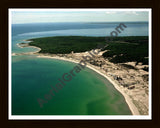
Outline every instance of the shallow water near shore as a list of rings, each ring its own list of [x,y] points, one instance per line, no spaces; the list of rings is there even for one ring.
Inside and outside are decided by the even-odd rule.
[[[69,73],[73,68],[76,64],[69,62],[59,60],[43,58],[36,58],[32,56],[28,57],[29,56],[21,56],[21,59],[17,60],[18,61],[13,62],[12,67],[12,104],[12,114],[19,115],[79,115],[127,115],[131,114],[131,113],[123,97],[113,86],[109,81],[95,72],[87,68],[76,74],[76,76],[72,77],[72,80],[68,82],[65,82],[66,84],[62,89],[51,98],[48,102],[43,104],[43,108],[40,108],[37,98],[44,99],[44,95],[49,94],[49,91],[52,89],[50,85],[55,86],[59,82],[57,78],[61,78],[64,73]]]
[[[44,95],[49,94],[49,91],[52,89],[50,85],[54,86],[59,82],[57,78],[61,78],[64,73],[68,73],[77,64],[69,62],[60,60],[44,58],[38,58],[34,55],[20,55],[18,56],[12,56],[12,106],[12,115],[131,115],[131,111],[126,103],[124,98],[114,87],[108,80],[94,71],[90,69],[86,68],[76,75],[70,82],[66,82],[66,85],[57,93],[48,102],[43,104],[43,108],[40,108],[39,104],[37,101],[38,98],[44,99]],[[37,28],[32,30],[34,24],[26,25],[14,25],[12,35],[12,53],[18,53],[35,51],[37,49],[31,48],[20,48],[15,44],[23,42],[22,40],[39,37],[56,36],[73,35],[90,36],[105,36],[106,34],[105,30],[109,32],[114,29],[115,23],[105,28],[106,24],[88,25],[88,29],[83,29],[77,28],[75,24],[69,24],[69,29],[72,25],[72,29],[67,30],[66,25],[59,24],[59,29],[54,26],[51,31],[51,27],[45,28],[47,27],[42,28],[37,26]],[[131,27],[127,26],[130,29],[134,28],[129,34],[123,36],[130,36],[136,33],[135,29],[132,23]],[[139,32],[144,34],[143,31],[146,31],[146,24],[141,24],[142,28]],[[86,23],[83,28],[87,28]],[[61,27],[64,25],[64,31]],[[139,28],[140,24],[136,26]],[[76,24],[82,26],[82,24]],[[39,26],[43,26],[40,23]],[[92,28],[92,33],[90,32]],[[36,32],[33,30],[37,30]]]

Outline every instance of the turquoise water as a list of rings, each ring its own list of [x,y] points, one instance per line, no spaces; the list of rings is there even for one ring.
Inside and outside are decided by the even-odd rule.
[[[51,89],[52,89],[50,85],[55,86],[59,82],[57,78],[61,78],[64,73],[68,73],[76,64],[64,61],[52,59],[35,58],[31,56],[22,56],[21,58],[19,57],[15,58],[17,62],[13,62],[12,67],[12,98],[13,96],[12,102],[12,106],[13,114],[18,115],[28,115],[32,114],[37,115],[80,115],[117,115],[130,114],[130,110],[129,110],[127,105],[124,101],[123,96],[118,92],[115,89],[108,81],[98,74],[91,70],[86,68],[80,72],[74,77],[72,77],[72,81],[66,82],[66,85],[47,102],[49,103],[44,103],[42,109],[37,100],[39,98],[45,100],[44,95],[48,94]]]
[[[12,107],[12,115],[131,115],[131,111],[126,103],[124,98],[113,86],[109,81],[95,72],[87,68],[78,73],[73,77],[71,81],[67,82],[65,86],[52,96],[48,102],[43,104],[42,109],[36,99],[41,99],[45,100],[44,96],[49,93],[51,89],[51,85],[54,86],[59,82],[58,79],[61,78],[64,73],[68,73],[76,64],[70,62],[59,60],[43,58],[38,58],[34,55],[25,55],[21,56],[12,56]],[[82,24],[80,23],[68,24],[62,23],[64,24],[49,24],[47,28],[46,24],[35,24],[12,25],[12,52],[17,53],[33,51],[37,49],[31,48],[18,48],[16,44],[22,42],[22,40],[38,37],[53,36],[62,35],[74,35],[103,36],[110,32],[108,31],[114,28],[115,23],[106,25],[98,24],[90,25],[92,24]],[[146,22],[145,24],[135,24],[136,27],[132,24],[128,28],[132,34],[136,33],[135,28],[143,28],[139,32],[141,36],[147,28]],[[80,28],[76,26],[82,27]],[[130,36],[130,34],[127,35]]]

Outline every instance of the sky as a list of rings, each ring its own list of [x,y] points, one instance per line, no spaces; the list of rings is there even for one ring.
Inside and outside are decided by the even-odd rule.
[[[128,11],[121,10],[123,11],[111,10],[108,9],[104,10],[89,10],[83,9],[79,10],[59,9],[46,10],[42,9],[36,9],[32,10],[28,9],[23,10],[17,9],[12,9],[10,10],[11,12],[11,23],[14,24],[34,23],[56,22],[117,22],[121,21],[125,22],[134,21],[148,21],[149,19],[149,12],[145,10],[146,11],[140,10],[142,11],[137,10],[139,11],[132,10],[130,11],[126,10]]]

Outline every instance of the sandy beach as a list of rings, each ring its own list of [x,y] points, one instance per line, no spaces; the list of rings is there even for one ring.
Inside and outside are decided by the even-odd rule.
[[[37,53],[41,50],[41,48],[34,46],[29,46],[28,43],[23,44],[23,45],[18,43],[16,44],[19,48],[23,48],[28,47],[37,49],[37,50],[33,52],[29,52],[19,53],[12,53],[12,56],[21,55],[31,55]]]
[[[147,74],[149,72],[146,72],[142,70],[143,66],[139,65],[135,68],[139,68],[139,70],[138,71],[130,69],[123,68],[119,65],[114,64],[110,62],[102,57],[102,53],[100,52],[97,56],[92,59],[97,60],[103,61],[105,62],[104,67],[99,66],[92,64],[89,62],[85,63],[87,64],[86,66],[92,70],[96,72],[110,81],[117,90],[124,96],[125,100],[129,107],[133,115],[147,115],[148,113],[148,95],[147,91],[148,87],[148,82],[143,80],[142,77],[142,76]],[[64,54],[47,54],[39,53],[39,52],[41,49],[37,47],[26,45],[25,46],[17,44],[17,46],[22,47],[20,48],[27,47],[32,47],[37,48],[37,51],[33,52],[23,53],[12,53],[12,55],[31,55],[33,54],[38,56],[36,57],[44,58],[57,59],[65,61],[69,61],[75,63],[79,63],[83,58],[81,57],[88,55],[89,52],[76,53]],[[131,82],[132,88],[134,85],[134,89],[130,88],[130,86],[127,87],[123,86],[122,82],[123,82],[128,85],[130,85]],[[120,81],[114,78],[115,76],[119,76],[124,79],[122,80],[124,81]],[[130,65],[134,65],[134,62],[129,62]],[[132,84],[133,82],[137,84]],[[133,77],[134,75],[134,79]]]
[[[133,115],[139,115],[139,113],[136,107],[132,102],[132,100],[127,94],[126,96],[126,92],[125,94],[123,88],[120,88],[118,84],[114,82],[111,78],[102,72],[101,71],[101,70],[96,69],[95,66],[93,66],[87,63],[86,67],[87,67],[101,75],[111,82],[114,86],[124,97]],[[42,55],[38,55],[37,57],[44,58],[57,59],[61,60],[68,61],[75,63],[79,63],[79,61],[69,58],[71,59],[68,58],[62,57],[55,56],[57,57],[48,56],[44,55],[40,54]]]

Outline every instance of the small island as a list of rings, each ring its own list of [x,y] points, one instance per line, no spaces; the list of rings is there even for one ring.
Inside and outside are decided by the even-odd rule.
[[[38,55],[38,57],[43,57],[57,59],[61,59],[67,61],[71,61],[77,63],[81,61],[85,56],[89,56],[93,49],[100,51],[91,59],[87,60],[87,67],[88,67],[102,75],[108,79],[115,87],[118,91],[122,93],[131,110],[134,115],[147,115],[148,113],[149,102],[148,95],[148,78],[149,74],[148,69],[149,69],[148,60],[148,36],[139,36],[117,37],[112,38],[107,36],[107,42],[105,39],[106,37],[97,37],[75,36],[59,36],[55,37],[46,37],[42,38],[30,39],[28,44],[22,43],[18,45],[25,47],[30,46],[38,47],[39,48],[38,52],[33,53]],[[102,48],[98,46],[105,46]]]

